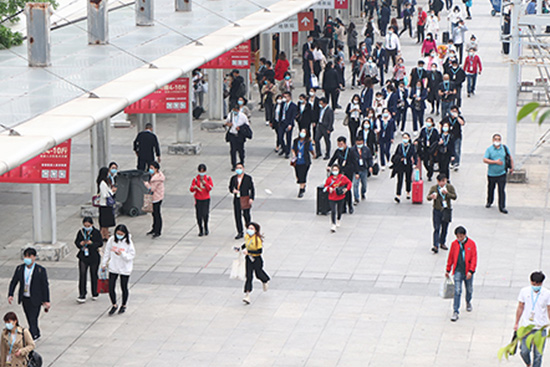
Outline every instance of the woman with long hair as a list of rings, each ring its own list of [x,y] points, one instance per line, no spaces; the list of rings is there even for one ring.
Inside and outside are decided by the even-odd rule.
[[[299,137],[294,140],[292,146],[292,163],[294,166],[296,178],[300,188],[298,194],[298,198],[302,198],[304,196],[307,180],[307,176],[311,163],[311,155],[315,158],[314,147],[308,129],[302,128],[299,133]]]
[[[100,257],[99,248],[103,246],[102,237],[100,231],[93,226],[93,219],[90,217],[83,217],[82,226],[78,231],[74,242],[79,251],[78,252],[77,257],[79,260],[79,296],[76,301],[79,303],[85,303],[87,291],[86,288],[87,276],[88,268],[90,273],[92,299],[96,300],[98,296],[98,291],[97,287],[98,279],[98,271],[101,255]]]
[[[5,324],[5,327],[1,334],[0,347],[0,366],[27,366],[28,355],[35,349],[35,344],[32,336],[29,330],[23,328],[19,325],[17,315],[13,312],[9,312],[4,315],[3,320]]]
[[[96,180],[99,197],[99,216],[100,230],[104,242],[106,242],[110,235],[109,228],[116,226],[114,208],[115,204],[114,195],[116,193],[117,187],[115,186],[111,186],[111,181],[109,178],[109,171],[107,167],[102,167],[99,171],[98,176]]]

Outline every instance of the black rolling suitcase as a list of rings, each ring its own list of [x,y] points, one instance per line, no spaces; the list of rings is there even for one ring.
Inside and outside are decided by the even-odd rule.
[[[328,192],[324,192],[324,185],[321,185],[317,187],[317,209],[316,211],[317,215],[327,215],[330,211],[329,201],[328,196]]]
[[[447,31],[446,31],[442,33],[442,44],[446,44],[445,45],[449,42],[450,37],[450,33]]]

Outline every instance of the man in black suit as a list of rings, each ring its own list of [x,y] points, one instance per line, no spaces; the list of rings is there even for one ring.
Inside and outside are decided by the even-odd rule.
[[[378,67],[380,78],[380,85],[384,85],[384,72],[385,66],[387,62],[387,54],[386,49],[382,47],[382,42],[377,42],[373,54],[376,61],[376,64]]]
[[[338,100],[339,90],[342,86],[340,83],[340,78],[337,71],[333,66],[333,62],[328,62],[325,68],[323,76],[323,84],[322,86],[325,93],[325,98],[331,101],[333,110],[338,108]]]
[[[34,248],[27,248],[24,252],[24,264],[18,266],[15,271],[9,286],[8,299],[9,304],[13,303],[15,288],[19,282],[18,303],[23,304],[23,308],[28,322],[29,328],[34,340],[39,339],[41,335],[38,325],[38,319],[40,311],[40,307],[44,306],[45,312],[48,312],[50,308],[50,299],[48,278],[45,268],[35,263],[37,253]]]
[[[281,110],[281,120],[278,127],[279,139],[282,145],[279,155],[284,155],[287,160],[289,158],[292,141],[292,131],[298,112],[298,108],[294,102],[292,102],[292,97],[290,92],[285,92],[283,95],[284,101],[285,101]]]
[[[133,143],[133,148],[138,158],[137,169],[144,171],[148,168],[151,163],[155,162],[155,154],[157,157],[156,161],[160,163],[161,161],[161,154],[158,140],[157,136],[153,132],[153,126],[150,122],[145,125],[145,130],[139,133]]]
[[[314,63],[312,44],[313,46],[313,35],[310,33],[307,38],[307,42],[303,45],[302,49],[302,53],[303,83],[306,91],[309,91],[311,87],[311,74],[313,71],[313,61]]]
[[[324,139],[326,147],[326,154],[324,158],[326,160],[330,159],[330,154],[331,146],[330,135],[334,129],[333,127],[334,123],[334,113],[328,104],[327,98],[322,97],[319,102],[320,108],[319,116],[319,120],[317,124],[315,124],[315,139],[316,157],[322,157],[320,142],[322,137]]]
[[[245,82],[238,69],[235,69],[231,72],[232,80],[229,93],[229,104],[231,109],[235,105],[237,105],[238,97],[245,97],[246,93],[246,87]]]
[[[236,175],[232,176],[229,183],[229,192],[233,194],[234,196],[233,204],[235,221],[237,229],[237,234],[235,239],[243,238],[244,233],[242,221],[242,217],[244,216],[246,228],[250,224],[251,220],[250,210],[255,197],[255,189],[252,177],[244,173],[244,166],[239,163],[236,167]]]

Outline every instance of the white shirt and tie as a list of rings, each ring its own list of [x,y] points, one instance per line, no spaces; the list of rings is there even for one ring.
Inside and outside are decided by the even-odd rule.
[[[231,122],[233,124],[232,125],[229,130],[229,134],[230,133],[237,136],[238,132],[237,128],[243,126],[244,124],[248,124],[248,120],[245,114],[241,112],[240,112],[236,115],[232,112],[228,115],[227,120],[227,122]]]
[[[400,48],[400,44],[398,36],[394,33],[388,33],[386,36],[385,44],[385,48],[388,50],[397,50],[397,52]]]

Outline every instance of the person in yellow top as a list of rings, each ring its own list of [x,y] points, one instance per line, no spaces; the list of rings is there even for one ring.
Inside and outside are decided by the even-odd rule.
[[[267,291],[270,278],[263,269],[262,249],[263,237],[260,233],[261,228],[259,224],[251,222],[247,229],[245,237],[245,242],[240,249],[246,258],[246,278],[244,290],[245,294],[243,301],[246,304],[250,304],[250,293],[252,290],[253,272],[256,276],[263,284],[263,290]]]
[[[0,345],[0,367],[8,367],[27,366],[27,359],[30,352],[34,350],[35,345],[30,331],[19,326],[18,320],[16,314],[13,312],[8,312],[3,318],[5,325],[5,327],[1,334]]]

